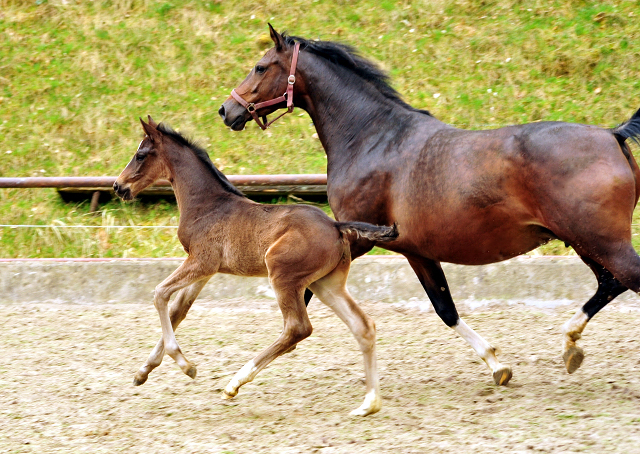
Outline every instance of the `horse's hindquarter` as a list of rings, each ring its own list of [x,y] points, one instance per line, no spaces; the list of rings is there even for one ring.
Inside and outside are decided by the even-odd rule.
[[[626,157],[611,131],[593,126],[555,122],[521,126],[522,148],[527,160],[530,175],[529,188],[534,195],[546,226],[562,239],[576,247],[579,243],[601,241],[608,237],[631,239],[630,229],[633,212],[638,199],[638,167],[632,156]]]

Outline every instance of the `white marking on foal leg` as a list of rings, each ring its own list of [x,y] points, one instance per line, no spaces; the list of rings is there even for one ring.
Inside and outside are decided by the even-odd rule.
[[[152,351],[146,362],[137,372],[134,377],[134,386],[139,386],[143,384],[147,381],[149,373],[161,364],[164,354],[164,343],[162,337]]]
[[[253,360],[252,360],[247,363],[238,371],[225,388],[223,392],[223,398],[228,399],[235,397],[238,393],[239,388],[243,385],[252,381],[256,376],[258,371]]]
[[[498,385],[506,385],[512,376],[512,372],[510,366],[501,364],[498,360],[495,354],[496,349],[489,344],[486,340],[479,335],[465,323],[462,319],[458,319],[458,323],[453,328],[463,339],[467,341],[476,352],[491,369],[493,373],[494,382]]]
[[[366,416],[378,412],[382,406],[382,402],[380,394],[378,389],[371,389],[365,396],[364,401],[361,406],[349,413],[354,416]]]
[[[365,416],[378,412],[382,406],[377,365],[375,345],[375,324],[361,309],[355,302],[345,287],[345,283],[348,269],[344,270],[336,269],[329,275],[313,284],[310,288],[318,297],[321,301],[331,308],[348,327],[356,339],[363,355],[365,373],[366,393],[364,401],[361,406],[349,413],[355,416]]]
[[[579,368],[584,358],[584,351],[580,347],[576,345],[576,341],[581,338],[581,334],[590,319],[585,312],[580,308],[573,317],[564,324],[562,328],[563,338],[563,358],[568,373],[573,373]]]

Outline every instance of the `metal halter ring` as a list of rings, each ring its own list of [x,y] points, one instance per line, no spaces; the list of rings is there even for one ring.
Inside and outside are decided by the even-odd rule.
[[[290,85],[294,85],[296,80],[295,75],[294,76],[293,74],[288,77],[288,84]]]
[[[254,103],[251,103],[247,105],[246,109],[250,112],[254,112],[256,110],[255,105]]]

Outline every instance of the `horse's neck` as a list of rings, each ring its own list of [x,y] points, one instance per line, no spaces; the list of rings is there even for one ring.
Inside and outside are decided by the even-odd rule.
[[[417,113],[385,97],[374,87],[355,76],[347,74],[347,69],[336,67],[320,58],[305,58],[300,70],[303,74],[307,85],[310,89],[303,107],[310,114],[327,155],[329,172],[334,168],[346,168],[360,157],[386,149],[386,144],[396,139],[401,132],[406,130],[406,125],[414,121]]]
[[[197,216],[200,211],[211,211],[211,207],[216,205],[216,200],[223,198],[228,199],[229,192],[224,189],[220,181],[194,153],[186,147],[175,147],[168,155],[171,176],[170,180],[175,194],[179,210],[181,214],[181,219],[193,214]]]

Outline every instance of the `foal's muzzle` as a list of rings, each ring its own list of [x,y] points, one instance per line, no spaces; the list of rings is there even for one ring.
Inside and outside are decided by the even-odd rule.
[[[133,199],[133,197],[131,191],[129,187],[124,187],[121,185],[119,185],[116,180],[113,185],[114,192],[115,192],[117,196],[126,201],[129,201]]]

